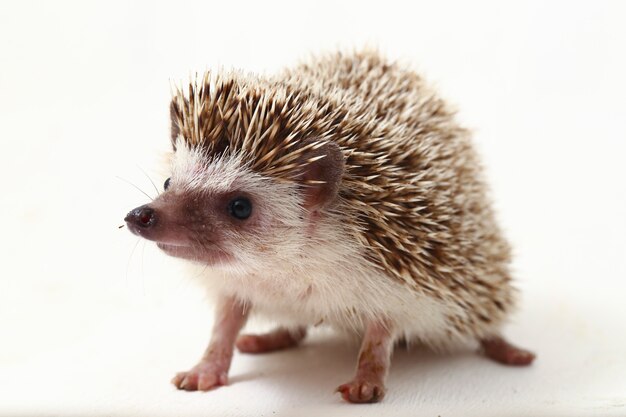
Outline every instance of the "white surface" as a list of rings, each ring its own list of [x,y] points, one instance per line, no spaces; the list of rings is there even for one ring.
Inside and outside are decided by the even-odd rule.
[[[429,2],[413,6],[387,1],[383,3],[347,2],[219,4],[104,3],[0,3],[0,172],[2,176],[0,261],[0,415],[121,415],[125,416],[232,415],[481,415],[626,415],[626,267],[625,106],[626,74],[624,7],[621,2],[526,2],[511,6],[498,2]],[[209,393],[179,393],[168,382],[175,372],[191,366],[205,347],[211,322],[210,311],[199,290],[181,274],[180,265],[118,227],[126,211],[145,202],[145,196],[115,177],[119,175],[153,194],[154,190],[137,166],[144,168],[159,186],[165,177],[159,166],[160,151],[168,149],[168,79],[185,79],[189,72],[222,65],[270,72],[312,52],[367,43],[379,45],[389,56],[410,62],[430,79],[459,109],[464,124],[476,128],[476,142],[484,157],[500,218],[517,251],[515,267],[524,302],[507,333],[512,340],[539,353],[537,363],[528,369],[506,369],[470,353],[446,357],[419,350],[395,353],[385,403],[372,406],[344,405],[332,390],[351,376],[358,347],[322,332],[315,333],[300,349],[258,357],[236,355],[231,374],[231,385]]]

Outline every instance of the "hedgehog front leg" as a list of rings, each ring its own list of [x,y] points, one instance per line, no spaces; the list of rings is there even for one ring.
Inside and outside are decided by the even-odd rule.
[[[246,322],[248,314],[247,310],[241,302],[232,297],[226,297],[219,302],[216,311],[216,316],[209,345],[199,363],[187,372],[180,372],[172,379],[172,383],[179,389],[190,391],[206,391],[227,384],[228,373],[233,355],[235,342],[240,331]]]
[[[355,377],[349,382],[338,387],[336,391],[340,392],[344,400],[354,403],[374,403],[382,400],[385,394],[385,388],[384,383],[389,370],[390,362],[394,341],[393,336],[388,326],[383,322],[372,322],[367,326],[359,355],[356,373]]]

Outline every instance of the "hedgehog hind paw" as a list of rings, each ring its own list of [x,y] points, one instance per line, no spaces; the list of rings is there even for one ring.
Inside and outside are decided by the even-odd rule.
[[[237,349],[243,353],[266,353],[278,350],[281,350],[297,346],[303,340],[306,335],[306,327],[301,327],[291,330],[281,327],[268,333],[256,335],[248,334],[242,335],[237,339],[236,344]]]
[[[528,350],[520,348],[510,343],[501,337],[493,337],[480,340],[480,344],[484,355],[490,359],[502,364],[510,366],[526,366],[531,364],[534,360],[536,356],[534,353]]]

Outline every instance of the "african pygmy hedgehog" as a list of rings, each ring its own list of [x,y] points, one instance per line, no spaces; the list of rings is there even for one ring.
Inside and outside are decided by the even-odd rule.
[[[181,390],[208,390],[225,384],[235,345],[241,352],[258,353],[294,346],[304,338],[308,327],[322,323],[363,336],[355,378],[337,389],[349,402],[375,402],[383,399],[392,348],[399,340],[420,342],[439,350],[460,345],[480,345],[486,356],[508,365],[529,365],[535,356],[504,341],[500,329],[514,306],[515,292],[511,285],[509,247],[494,220],[480,166],[467,131],[456,124],[453,112],[428,88],[421,77],[396,63],[390,63],[372,51],[349,54],[337,53],[301,65],[270,78],[232,72],[209,74],[190,84],[186,94],[179,88],[171,103],[172,171],[157,199],[130,212],[125,219],[132,233],[153,241],[166,253],[207,266],[203,280],[217,299],[216,319],[211,341],[201,361],[188,372],[179,373],[172,381]],[[269,334],[237,336],[251,313],[275,319],[281,326]]]

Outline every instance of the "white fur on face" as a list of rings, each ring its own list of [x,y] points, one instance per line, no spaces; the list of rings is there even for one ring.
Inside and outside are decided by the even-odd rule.
[[[193,148],[189,147],[183,139],[179,138],[176,143],[176,150],[172,163],[172,169],[171,184],[182,190],[204,190],[216,192],[226,192],[231,189],[234,181],[238,178],[244,177],[244,167],[239,159],[235,157],[230,158],[220,157],[210,158],[202,149],[197,147]]]
[[[220,245],[238,260],[222,267],[237,272],[263,270],[269,267],[300,256],[304,245],[306,225],[305,212],[302,206],[302,198],[295,184],[283,183],[251,171],[237,155],[211,157],[205,154],[201,149],[188,147],[185,142],[179,139],[177,143],[177,150],[173,157],[170,185],[177,193],[195,193],[209,199],[219,195],[240,193],[251,197],[253,204],[253,214],[249,222],[245,221],[238,225],[230,225],[222,230],[226,237]]]

